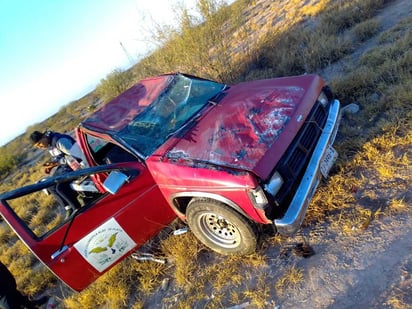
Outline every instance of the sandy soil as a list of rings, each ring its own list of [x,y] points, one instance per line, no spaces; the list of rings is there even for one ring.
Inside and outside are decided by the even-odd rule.
[[[365,230],[353,237],[333,234],[327,228],[319,233],[310,230],[310,242],[316,254],[306,259],[292,256],[288,257],[288,264],[292,263],[304,270],[305,281],[299,289],[299,293],[293,293],[287,297],[279,304],[280,308],[393,308],[390,304],[401,296],[412,309],[412,218],[393,217],[380,221],[375,221]],[[295,240],[299,242],[299,236]]]

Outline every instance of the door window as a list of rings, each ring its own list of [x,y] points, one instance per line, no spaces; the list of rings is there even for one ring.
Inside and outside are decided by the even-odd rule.
[[[40,238],[52,231],[71,219],[74,213],[68,213],[68,208],[75,209],[81,209],[89,207],[97,202],[104,194],[99,193],[92,184],[88,187],[86,182],[90,182],[89,175],[83,175],[80,171],[80,176],[64,179],[64,175],[57,176],[60,180],[52,182],[46,178],[36,184],[30,186],[35,187],[39,187],[39,189],[31,191],[26,194],[22,195],[17,194],[17,197],[7,200],[7,203],[25,226],[33,233],[35,237]],[[47,186],[42,186],[42,182],[49,185]]]
[[[97,137],[87,134],[86,135],[86,140],[89,146],[90,151],[92,156],[96,163],[100,165],[107,164],[126,162],[130,162],[137,161],[136,157],[127,151],[120,147],[112,143]]]
[[[47,187],[40,191],[36,191],[26,195],[7,201],[8,204],[21,220],[31,231],[36,237],[40,237],[47,233],[50,230],[52,230],[63,223],[65,214],[64,206],[61,206],[55,196],[56,195],[51,194]]]

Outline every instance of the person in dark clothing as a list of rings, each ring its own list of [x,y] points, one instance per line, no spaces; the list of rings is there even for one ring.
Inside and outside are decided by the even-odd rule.
[[[17,289],[16,281],[13,275],[4,264],[0,261],[0,309],[11,309],[30,308],[28,309],[37,308],[46,303],[48,298],[45,296],[37,300],[31,300],[20,292]]]
[[[49,152],[53,160],[45,164],[46,168],[45,173],[50,173],[49,165],[52,166],[53,164],[60,165],[65,165],[69,166],[73,170],[77,170],[80,166],[79,162],[81,159],[78,154],[73,154],[72,148],[77,143],[70,135],[49,131],[42,133],[38,131],[34,131],[30,136],[30,138],[33,143],[35,147],[42,149],[48,149]],[[76,161],[74,163],[73,159]]]
[[[47,148],[53,160],[44,164],[45,168],[45,173],[50,174],[53,170],[53,176],[57,176],[79,168],[81,159],[72,152],[73,146],[77,143],[70,135],[49,131],[42,133],[38,131],[34,131],[30,136],[30,138],[36,148],[45,149]],[[69,183],[61,183],[52,188],[52,187],[48,189],[55,197],[59,203],[66,209],[66,220],[72,214],[74,210],[80,208],[81,206],[77,199],[78,193],[71,188]]]

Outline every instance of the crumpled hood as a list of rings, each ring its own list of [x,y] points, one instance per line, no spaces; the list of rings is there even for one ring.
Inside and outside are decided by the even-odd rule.
[[[166,156],[172,159],[187,159],[187,162],[205,162],[223,166],[251,171],[263,178],[267,177],[287,148],[306,118],[318,96],[323,85],[323,81],[317,75],[304,75],[304,76],[273,79],[241,83],[231,87],[226,92],[226,96],[203,116],[199,120],[197,124],[170,149]]]

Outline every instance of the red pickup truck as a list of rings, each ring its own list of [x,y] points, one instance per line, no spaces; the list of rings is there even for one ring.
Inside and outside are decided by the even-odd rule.
[[[248,254],[255,251],[261,225],[271,225],[279,234],[292,235],[299,229],[311,198],[322,176],[326,177],[337,156],[332,146],[340,119],[340,104],[317,74],[245,82],[234,85],[227,85],[180,73],[173,73],[145,79],[141,81],[91,115],[76,128],[77,143],[84,155],[82,169],[14,190],[0,195],[0,213],[30,250],[62,280],[75,290],[79,291],[146,242],[177,217],[184,221],[199,240],[215,251],[224,254]],[[42,190],[61,182],[79,184],[84,181],[94,182],[94,190],[82,193],[84,206],[65,221],[58,212],[55,202],[40,196]],[[36,224],[27,213],[35,213],[48,210],[48,224]]]

